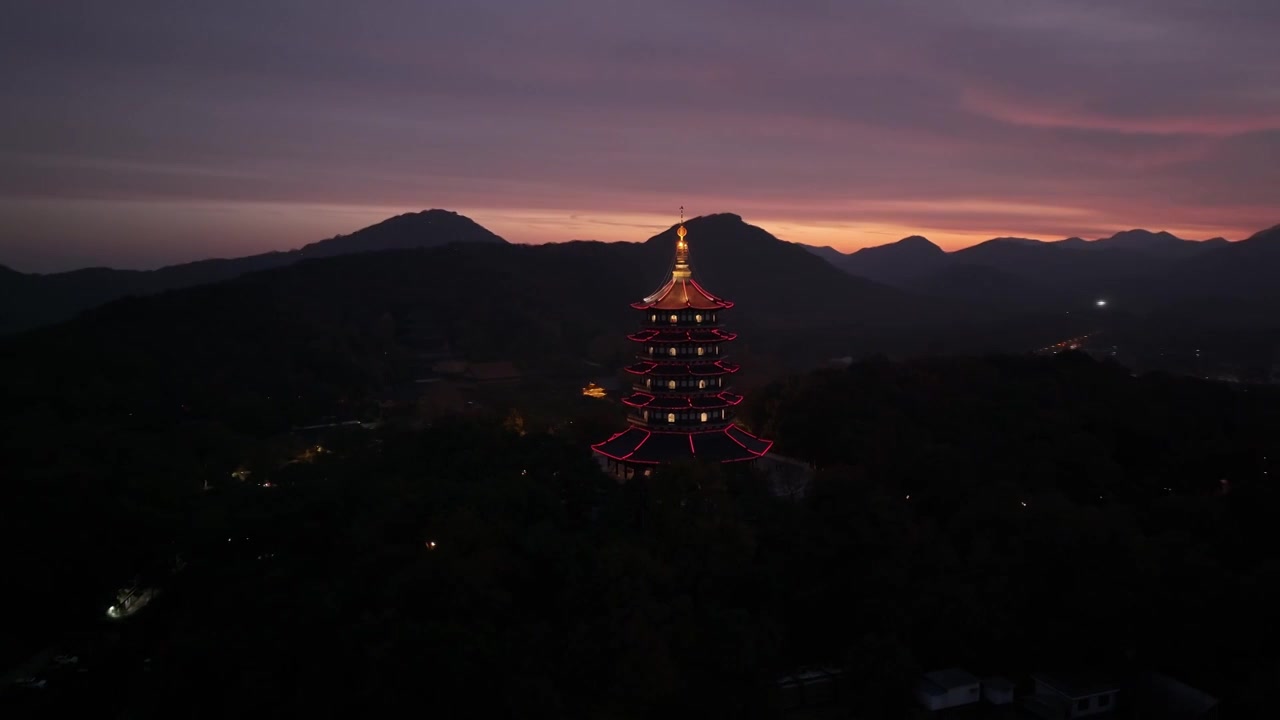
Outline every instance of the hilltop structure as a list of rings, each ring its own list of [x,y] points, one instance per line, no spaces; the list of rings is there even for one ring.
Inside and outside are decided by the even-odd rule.
[[[737,337],[722,327],[721,314],[734,304],[710,293],[693,278],[683,218],[678,228],[675,259],[670,278],[658,290],[631,306],[642,313],[641,330],[627,337],[639,345],[638,362],[625,368],[633,378],[632,393],[621,400],[628,408],[628,428],[593,446],[607,472],[622,480],[630,479],[638,473],[648,476],[654,466],[685,460],[729,463],[754,461],[767,453],[773,443],[752,435],[734,423],[735,411],[744,397],[731,391],[729,380],[740,367],[728,359],[726,344]]]

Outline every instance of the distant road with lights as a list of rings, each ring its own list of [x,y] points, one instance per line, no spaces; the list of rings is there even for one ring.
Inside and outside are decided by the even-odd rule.
[[[1036,353],[1056,354],[1068,350],[1073,350],[1081,348],[1088,339],[1097,335],[1097,331],[1087,334],[1067,339],[1052,345],[1041,348],[1035,351]]]

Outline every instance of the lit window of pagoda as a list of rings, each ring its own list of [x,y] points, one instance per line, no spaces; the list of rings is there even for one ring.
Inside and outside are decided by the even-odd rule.
[[[629,411],[627,428],[593,447],[605,467],[619,479],[649,475],[652,466],[691,459],[714,462],[753,461],[767,453],[773,443],[756,437],[734,423],[736,407],[743,399],[730,391],[725,380],[739,369],[721,348],[737,336],[718,327],[718,311],[731,308],[734,304],[711,294],[693,278],[687,232],[683,222],[663,236],[674,239],[676,257],[668,280],[656,291],[632,306],[642,312],[642,330],[628,337],[639,344],[637,363],[625,368],[634,377],[632,394],[622,399]]]

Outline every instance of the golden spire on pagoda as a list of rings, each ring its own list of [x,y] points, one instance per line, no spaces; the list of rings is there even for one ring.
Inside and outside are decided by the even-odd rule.
[[[680,206],[680,223],[676,232],[678,239],[676,249],[676,255],[675,266],[673,270],[673,277],[677,279],[686,279],[691,277],[691,271],[688,264],[688,244],[685,239],[687,231],[683,223],[684,207]]]

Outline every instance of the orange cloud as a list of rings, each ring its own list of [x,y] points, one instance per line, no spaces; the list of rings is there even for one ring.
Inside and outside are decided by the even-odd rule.
[[[1007,99],[986,91],[966,90],[961,96],[961,104],[967,110],[1004,122],[1027,127],[1094,130],[1138,134],[1169,135],[1198,135],[1225,137],[1255,132],[1280,130],[1280,112],[1254,112],[1242,111],[1230,114],[1200,113],[1180,116],[1160,115],[1141,117],[1126,117],[1094,112],[1075,107],[1039,107],[1027,102]]]

